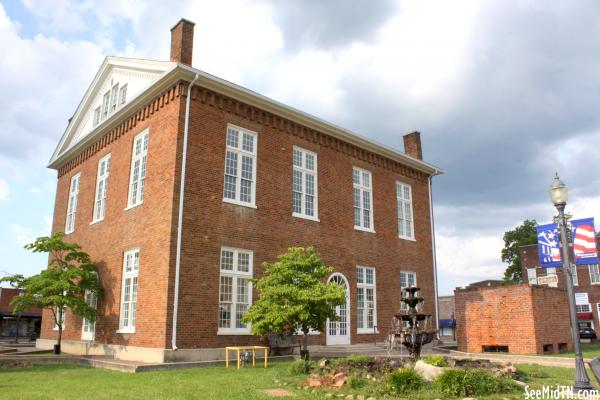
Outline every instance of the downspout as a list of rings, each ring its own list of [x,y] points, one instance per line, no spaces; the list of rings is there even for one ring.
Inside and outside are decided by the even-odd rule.
[[[172,335],[172,349],[177,351],[177,332],[178,310],[179,284],[180,267],[181,257],[182,227],[183,221],[184,199],[186,171],[187,153],[189,122],[189,115],[191,96],[191,89],[195,82],[199,79],[199,75],[197,73],[194,79],[189,84],[187,92],[184,130],[183,147],[181,171],[180,189],[179,198],[178,225],[177,232],[177,243],[175,273],[174,299],[173,310]]]
[[[435,231],[434,222],[433,206],[432,197],[432,177],[439,173],[437,170],[435,173],[429,176],[429,198],[430,214],[431,228],[432,250],[433,271],[434,283],[435,312],[436,316],[435,321],[436,325],[436,329],[438,332],[438,339],[439,337],[439,321],[438,288],[437,268],[436,253]]]

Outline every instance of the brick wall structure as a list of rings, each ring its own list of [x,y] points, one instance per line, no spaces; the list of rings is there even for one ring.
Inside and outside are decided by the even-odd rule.
[[[566,291],[562,289],[527,285],[512,285],[498,287],[455,289],[455,298],[457,326],[456,333],[459,351],[479,353],[486,351],[507,351],[514,354],[540,354],[571,350],[572,346]]]

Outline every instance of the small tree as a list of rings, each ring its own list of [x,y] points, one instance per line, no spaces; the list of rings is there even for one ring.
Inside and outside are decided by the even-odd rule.
[[[534,220],[529,220],[527,219],[520,225],[511,230],[505,232],[503,238],[505,245],[501,252],[501,260],[509,264],[504,273],[504,281],[507,283],[521,283],[523,279],[522,274],[519,247],[524,245],[535,244],[537,243],[537,222]]]
[[[325,266],[319,254],[311,247],[306,248],[294,247],[278,257],[278,261],[274,263],[263,262],[265,273],[262,277],[252,280],[259,294],[259,298],[249,309],[243,318],[243,323],[250,323],[253,334],[264,335],[270,332],[281,334],[295,334],[298,330],[304,334],[302,348],[304,354],[308,354],[308,334],[310,330],[324,331],[327,319],[333,320],[338,319],[334,307],[346,303],[346,293],[343,287],[334,282],[325,283],[323,279],[333,272],[333,268]]]
[[[55,352],[60,354],[60,349],[64,320],[64,314],[67,309],[93,323],[96,319],[96,309],[87,304],[85,300],[86,291],[90,292],[99,298],[100,294],[100,288],[95,265],[90,261],[90,257],[84,252],[78,244],[63,242],[64,233],[58,232],[49,237],[39,237],[32,243],[25,245],[25,249],[30,250],[35,253],[49,253],[49,267],[36,275],[28,277],[18,274],[5,277],[0,280],[8,282],[14,287],[22,290],[21,296],[15,296],[11,303],[15,313],[20,312],[33,308],[47,309],[51,311],[55,324],[58,328],[57,346],[55,346]]]

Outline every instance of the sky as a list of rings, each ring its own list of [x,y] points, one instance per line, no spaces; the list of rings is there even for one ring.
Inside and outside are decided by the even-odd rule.
[[[107,55],[169,60],[170,29],[182,16],[196,23],[193,66],[403,151],[402,135],[415,130],[422,132],[424,160],[444,169],[446,174],[434,178],[434,205],[440,294],[450,294],[455,287],[484,279],[501,278],[506,265],[500,260],[503,233],[528,218],[547,223],[555,213],[547,190],[556,170],[571,191],[567,210],[577,217],[600,217],[600,3],[596,1],[470,0],[439,1],[259,0],[200,1],[114,0],[0,0],[0,237],[0,275],[11,273],[35,274],[46,266],[46,257],[29,253],[21,247],[36,237],[50,233],[57,172],[45,168],[49,158],[90,82]]]

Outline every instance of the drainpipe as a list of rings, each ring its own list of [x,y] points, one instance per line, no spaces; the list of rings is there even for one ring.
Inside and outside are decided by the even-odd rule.
[[[436,249],[435,235],[434,220],[433,208],[432,195],[432,180],[433,176],[440,172],[435,171],[437,172],[430,176],[429,177],[429,198],[430,214],[431,228],[432,250],[433,271],[434,283],[435,310],[436,316],[435,322],[436,324],[436,330],[438,330],[438,339],[439,337],[439,321],[438,298],[438,291],[437,272]]]
[[[180,266],[181,256],[181,249],[184,199],[186,170],[187,152],[189,122],[189,115],[191,96],[191,89],[195,82],[199,79],[199,75],[197,73],[194,79],[189,84],[187,92],[184,130],[183,149],[181,171],[178,218],[177,243],[175,273],[174,301],[173,310],[172,335],[172,349],[177,351],[177,331],[178,309],[179,285]]]

